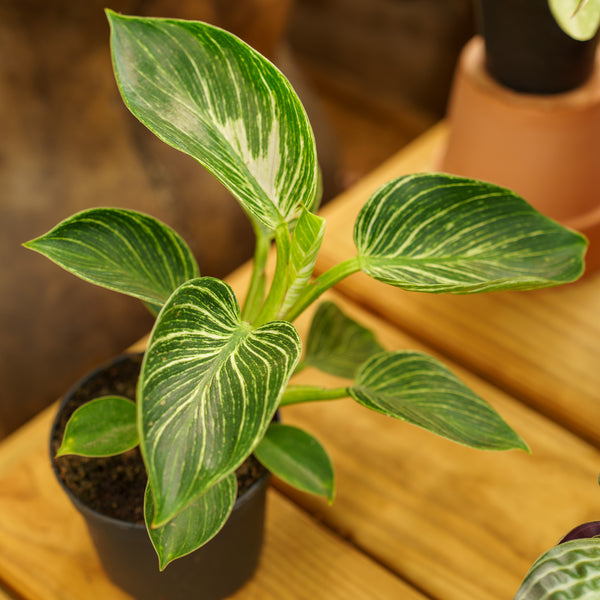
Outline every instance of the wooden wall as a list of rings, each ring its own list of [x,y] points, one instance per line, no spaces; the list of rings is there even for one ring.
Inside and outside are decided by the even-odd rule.
[[[289,38],[297,54],[308,66],[332,78],[352,83],[365,93],[433,112],[440,117],[444,112],[449,88],[458,54],[465,42],[473,35],[474,27],[472,0],[296,0],[289,30]]]

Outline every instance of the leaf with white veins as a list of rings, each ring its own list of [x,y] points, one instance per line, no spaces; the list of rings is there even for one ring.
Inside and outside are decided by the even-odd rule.
[[[375,355],[364,364],[358,372],[355,384],[347,389],[357,402],[370,409],[421,427],[433,433],[469,447],[488,450],[527,449],[526,445],[491,406],[472,391],[436,359],[423,353],[411,351],[392,351]]]
[[[276,410],[282,394],[300,355],[301,343],[295,328],[289,322],[275,321],[255,329],[240,319],[238,303],[230,287],[222,281],[208,277],[190,281],[180,287],[165,304],[153,329],[142,367],[138,389],[140,445],[146,466],[156,508],[153,526],[159,526],[169,520],[192,501],[240,465],[262,438]]]
[[[294,229],[291,245],[288,279],[288,290],[279,315],[283,315],[291,307],[302,291],[305,285],[309,280],[313,272],[319,250],[323,239],[326,220],[304,209]]]
[[[466,293],[515,289],[531,289],[556,285],[575,280],[583,271],[583,256],[587,243],[584,237],[559,225],[538,212],[513,192],[494,185],[445,174],[417,174],[401,177],[386,184],[374,193],[361,210],[355,224],[354,237],[362,270],[377,280],[412,291]]]
[[[180,512],[172,519],[160,527],[156,528],[151,527],[154,515],[154,505],[149,485],[146,489],[144,509],[145,518],[150,539],[159,558],[159,567],[161,571],[171,562],[194,551],[205,544],[217,534],[225,524],[234,506],[236,499],[237,481],[234,472],[209,489]]]
[[[115,74],[124,101],[133,114],[162,140],[196,159],[234,194],[247,213],[271,231],[280,223],[297,219],[302,206],[311,207],[318,191],[319,178],[314,137],[305,111],[288,81],[270,62],[234,35],[205,23],[155,18],[128,17],[107,11],[111,28],[111,44]]]
[[[190,249],[177,233],[165,224],[150,216],[131,210],[111,208],[94,208],[79,212],[59,224],[46,234],[23,245],[42,254],[66,270],[84,280],[102,287],[136,297],[145,302],[152,311],[156,311],[156,305],[162,305],[174,290],[182,283],[199,275],[198,266]]]
[[[554,547],[538,558],[533,564],[513,600],[597,600],[600,596],[600,538],[585,538],[572,540]]]

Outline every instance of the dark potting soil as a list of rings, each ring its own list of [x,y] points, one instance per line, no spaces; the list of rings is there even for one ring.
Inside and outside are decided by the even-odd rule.
[[[104,395],[120,395],[134,400],[136,384],[141,365],[142,355],[130,355],[124,360],[116,362],[110,366],[93,374],[84,385],[76,390],[62,412],[55,428],[51,442],[52,457],[60,478],[71,492],[84,504],[105,515],[130,522],[144,523],[143,502],[147,480],[145,468],[138,447],[117,456],[101,458],[90,458],[70,455],[56,458],[56,452],[60,446],[66,424],[72,413],[83,404]],[[238,497],[265,472],[265,468],[252,456],[236,472],[238,480]]]

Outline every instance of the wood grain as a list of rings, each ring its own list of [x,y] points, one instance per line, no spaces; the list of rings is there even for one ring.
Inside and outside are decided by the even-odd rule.
[[[51,471],[47,454],[47,437],[54,410],[49,409],[0,445],[0,581],[16,590],[27,600],[125,600],[129,597],[110,583],[105,577],[82,520],[59,487]],[[385,598],[405,598],[409,600],[427,600],[423,596],[313,520],[275,491],[270,491],[265,547],[260,567],[254,579],[233,597],[238,600],[333,600]]]
[[[360,273],[337,285],[343,293],[460,363],[587,439],[599,445],[600,404],[598,394],[600,387],[600,274],[592,275],[579,282],[558,288],[528,292],[497,293],[468,296],[445,296],[410,293],[378,283]],[[401,152],[322,212],[333,226],[329,225],[317,267],[321,271],[356,254],[352,239],[352,228],[357,213],[372,191],[392,177],[433,168],[446,134],[445,126],[440,125]]]
[[[457,374],[497,408],[530,445],[532,452],[485,453],[464,448],[346,401],[287,407],[283,419],[313,432],[329,450],[336,468],[338,494],[333,507],[277,484],[293,502],[271,492],[264,560],[255,580],[237,595],[240,599],[396,599],[493,600],[512,597],[531,562],[573,526],[600,517],[600,491],[597,484],[600,451],[522,403],[526,401],[591,438],[595,435],[598,341],[594,320],[599,294],[595,277],[569,287],[527,294],[505,294],[460,298],[408,294],[355,277],[330,294],[353,316],[373,328],[386,348],[423,348],[423,340],[430,340]],[[105,580],[82,523],[52,478],[46,450],[51,411],[45,413],[0,445],[0,580],[28,600],[124,598]],[[403,155],[396,157],[325,210],[329,225],[320,268],[350,254],[353,214],[371,191],[394,175],[426,168],[443,139],[444,128],[436,128]],[[300,380],[312,384],[340,383],[308,369]],[[247,265],[230,278],[238,292],[249,277]],[[305,333],[311,316],[308,312],[297,321],[300,331]],[[497,383],[497,388],[475,375],[474,371]],[[456,357],[461,366],[450,364],[449,357]],[[409,337],[405,331],[415,332],[420,340]]]
[[[575,525],[600,518],[600,493],[597,482],[600,453],[585,442],[469,373],[444,359],[454,372],[494,406],[531,447],[532,455],[522,452],[480,452],[456,445],[419,429],[362,408],[350,400],[287,407],[282,415],[285,422],[306,428],[320,439],[332,456],[337,474],[337,496],[333,507],[282,486],[295,499],[340,534],[433,597],[449,600],[493,600],[512,597],[532,561]],[[375,330],[385,347],[423,349],[421,344],[353,304],[341,302],[346,311]],[[324,382],[322,374],[306,371],[300,376],[305,383]],[[301,329],[306,327],[307,317],[300,321]]]

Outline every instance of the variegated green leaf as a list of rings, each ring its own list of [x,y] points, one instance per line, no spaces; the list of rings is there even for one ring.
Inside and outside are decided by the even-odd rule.
[[[362,270],[374,278],[395,286],[413,291],[467,293],[513,289],[530,289],[555,285],[574,280],[582,274],[586,240],[581,235],[566,229],[539,213],[513,192],[494,185],[444,174],[418,174],[403,177],[386,184],[373,195],[362,209],[355,224],[354,237]]]
[[[25,244],[29,248],[41,253],[68,271],[87,281],[103,287],[139,298],[149,305],[162,305],[170,295],[181,283],[198,276],[198,267],[191,251],[182,239],[170,228],[156,219],[136,211],[111,208],[93,208],[76,214],[62,222],[46,234]]]
[[[330,459],[325,450],[313,436],[301,429],[292,426],[276,423],[272,423],[254,453],[260,462],[275,475],[287,483],[303,491],[326,497],[331,502],[334,496],[334,472]]]
[[[238,199],[245,210],[269,230],[298,217],[301,206],[312,206],[318,189],[318,171],[314,138],[306,113],[289,83],[273,65],[235,36],[205,23],[151,18],[126,17],[107,11],[112,33],[111,42],[115,74],[123,99],[133,114],[162,140],[196,159],[226,186]]]
[[[324,236],[325,224],[324,219],[304,209],[294,228],[290,252],[288,283],[288,290],[279,315],[284,314],[294,303],[309,280],[313,272],[317,257]]]
[[[597,32],[600,25],[600,0],[549,0],[549,6],[552,13],[557,22],[564,32],[573,38],[580,41],[590,40]]]
[[[384,350],[372,332],[346,315],[333,303],[333,302],[327,301],[320,304],[313,318],[308,335],[305,355],[301,366],[312,366],[328,373],[342,377],[353,379],[357,370],[367,359]]]
[[[541,556],[532,566],[515,596],[513,600],[597,600],[600,596],[600,538],[586,538],[573,540],[556,546]]]
[[[411,351],[395,351],[374,355],[358,372],[355,384],[348,389],[354,399],[367,408],[403,420],[458,443],[475,448],[488,450],[527,449],[526,445],[489,404],[479,397],[438,361],[428,355]]]
[[[209,489],[164,525],[157,528],[150,527],[154,516],[154,504],[149,485],[146,489],[144,512],[149,535],[159,559],[159,567],[162,572],[169,563],[194,551],[210,541],[224,526],[234,506],[236,500],[237,482],[235,473],[232,473]]]
[[[138,435],[136,427],[136,405],[128,398],[117,396],[104,396],[84,404],[73,413],[66,426],[61,446],[57,452],[57,456],[72,454],[91,457],[103,457],[119,454],[138,445]]]
[[[183,284],[165,304],[153,329],[142,367],[138,390],[140,446],[145,461],[156,509],[154,526],[159,526],[169,520],[192,501],[240,465],[262,438],[275,412],[282,394],[300,355],[301,343],[295,328],[288,322],[276,321],[255,329],[240,319],[238,304],[231,288],[219,279],[201,278]]]

